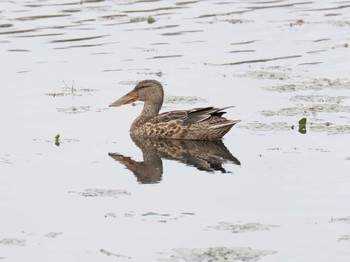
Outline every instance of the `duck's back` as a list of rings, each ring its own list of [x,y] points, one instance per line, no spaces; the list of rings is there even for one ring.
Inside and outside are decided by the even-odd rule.
[[[134,135],[148,137],[174,139],[205,140],[219,140],[237,123],[241,120],[230,120],[221,116],[227,112],[222,111],[230,107],[222,108],[206,107],[204,108],[197,108],[189,110],[177,110],[163,113],[150,119],[141,125],[132,127],[131,131]]]

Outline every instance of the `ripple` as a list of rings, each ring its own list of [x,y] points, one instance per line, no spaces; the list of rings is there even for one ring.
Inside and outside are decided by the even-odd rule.
[[[110,35],[99,35],[101,36],[96,36],[86,37],[76,38],[64,39],[52,40],[51,43],[59,43],[70,42],[83,41],[95,39],[102,38]]]
[[[203,32],[203,30],[188,30],[184,31],[173,32],[167,33],[163,33],[160,35],[167,36],[176,36],[185,34],[190,33],[194,33]]]
[[[148,58],[146,59],[159,59],[170,58],[175,58],[184,56],[182,55],[165,55],[163,56],[156,56]]]
[[[30,52],[30,50],[24,49],[10,49],[6,51],[13,52]]]
[[[228,63],[218,64],[204,63],[207,65],[220,66],[237,65],[244,64],[259,63],[272,61],[279,60],[290,59],[302,57],[302,55],[294,55],[292,56],[275,57],[273,58],[258,59],[250,60],[240,61]]]
[[[127,10],[122,12],[127,13],[138,13],[151,12],[166,11],[170,10],[183,9],[188,7],[183,7],[177,6],[179,7],[163,7],[152,9],[135,10]]]
[[[59,14],[55,15],[45,15],[33,16],[21,17],[15,18],[15,20],[22,21],[28,21],[40,19],[54,18],[61,17],[66,17],[71,15],[69,14]]]

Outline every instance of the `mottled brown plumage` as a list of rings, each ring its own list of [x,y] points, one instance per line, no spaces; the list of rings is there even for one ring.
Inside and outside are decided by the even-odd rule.
[[[231,107],[219,108],[211,107],[197,108],[189,110],[179,110],[167,112],[159,114],[159,112],[163,103],[164,93],[162,85],[157,80],[143,80],[137,84],[133,90],[109,106],[119,106],[139,100],[144,102],[144,106],[141,115],[134,120],[131,126],[131,133],[136,136],[145,137],[162,138],[179,139],[202,140],[219,140],[237,123],[241,120],[229,120],[223,117],[224,110]]]

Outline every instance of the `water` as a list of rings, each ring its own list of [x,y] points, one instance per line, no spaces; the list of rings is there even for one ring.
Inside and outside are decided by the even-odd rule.
[[[350,94],[348,34],[350,4],[346,1],[266,1],[79,1],[73,2],[65,1],[2,1],[0,11],[1,90],[0,103],[1,120],[0,179],[0,258],[6,261],[218,261],[225,260],[268,261],[349,261],[350,212],[349,203]],[[218,146],[182,143],[146,144],[134,143],[128,132],[132,120],[140,113],[142,104],[108,109],[109,104],[130,90],[140,80],[149,78],[161,81],[165,87],[166,99],[163,111],[204,106],[236,106],[227,113],[227,118],[243,120],[226,135],[221,148],[227,156],[213,164],[208,157]],[[307,117],[306,134],[298,133],[298,120]],[[151,150],[152,155],[151,162],[145,161],[145,150]]]

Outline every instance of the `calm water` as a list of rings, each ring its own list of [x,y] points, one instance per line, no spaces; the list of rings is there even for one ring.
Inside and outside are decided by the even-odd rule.
[[[305,261],[349,261],[350,255],[350,104],[349,1],[75,1],[0,1],[1,124],[0,133],[0,260],[7,261]],[[210,105],[223,106],[236,105],[226,113],[228,118],[243,120],[225,136],[223,143],[208,143],[149,141],[133,141],[128,132],[132,120],[141,112],[142,104],[108,109],[109,104],[130,90],[139,80],[154,78],[164,83],[166,97],[164,110],[183,109]],[[307,118],[306,134],[298,133],[298,120]]]

